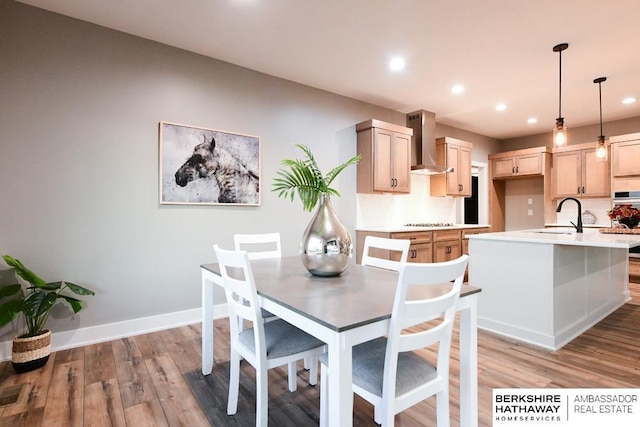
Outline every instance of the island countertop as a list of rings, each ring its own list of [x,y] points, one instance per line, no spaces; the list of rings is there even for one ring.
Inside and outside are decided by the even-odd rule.
[[[623,248],[627,249],[640,246],[640,235],[618,234],[607,234],[601,233],[596,229],[585,229],[583,233],[576,233],[575,228],[553,228],[549,229],[543,228],[544,229],[521,230],[491,233],[486,233],[470,235],[468,239],[518,242],[562,245],[583,246],[610,248]]]

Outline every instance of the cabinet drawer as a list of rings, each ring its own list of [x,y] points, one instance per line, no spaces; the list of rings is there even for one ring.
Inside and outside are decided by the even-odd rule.
[[[420,232],[403,232],[391,233],[391,238],[396,239],[406,239],[411,240],[411,244],[428,243],[432,241],[432,231],[422,231]]]
[[[462,239],[468,239],[468,237],[466,236],[477,234],[486,233],[488,232],[488,228],[475,228],[473,229],[466,229],[462,230]]]
[[[459,240],[461,239],[461,229],[450,229],[448,230],[439,230],[433,231],[433,241],[436,242],[446,241]]]

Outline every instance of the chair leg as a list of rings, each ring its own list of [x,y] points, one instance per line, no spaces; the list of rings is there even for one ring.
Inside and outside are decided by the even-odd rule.
[[[318,365],[318,361],[317,357],[310,357],[309,360],[308,370],[309,372],[309,384],[313,386],[317,385],[317,378],[318,374],[317,369]],[[307,360],[308,359],[305,359],[305,364]]]
[[[267,369],[260,369],[259,372],[256,368],[256,427],[267,427],[268,423],[268,376]]]
[[[290,392],[295,392],[297,388],[297,365],[295,361],[293,362],[289,362],[288,365],[288,387]]]
[[[437,401],[436,405],[437,407],[437,427],[449,427],[450,423],[449,404],[450,406],[448,388],[437,393],[436,397]]]
[[[231,350],[230,355],[230,370],[228,398],[227,414],[232,415],[236,414],[237,410],[238,397],[239,393],[239,383],[240,357],[239,353],[235,351]]]
[[[328,427],[328,415],[329,417],[328,408],[328,370],[326,364],[321,364],[321,375],[320,382],[321,380],[320,388],[320,420],[319,427]]]

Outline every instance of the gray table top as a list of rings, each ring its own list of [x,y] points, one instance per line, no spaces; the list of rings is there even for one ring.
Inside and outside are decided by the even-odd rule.
[[[320,277],[311,275],[304,267],[298,256],[278,258],[261,260],[252,260],[251,264],[258,292],[262,297],[278,303],[329,328],[340,332],[385,319],[390,318],[392,312],[398,273],[382,269],[352,264],[338,277]],[[410,293],[410,298],[427,298],[437,296],[445,292],[451,285],[446,283],[422,289],[419,293]],[[464,285],[461,292],[461,298],[479,292],[480,288]],[[218,263],[202,264],[201,268],[219,275]]]

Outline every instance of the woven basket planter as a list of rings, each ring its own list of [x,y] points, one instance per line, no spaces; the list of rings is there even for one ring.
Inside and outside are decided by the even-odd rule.
[[[34,370],[43,367],[47,362],[49,358],[51,350],[51,331],[47,330],[40,335],[33,337],[16,337],[13,339],[12,354],[12,366],[17,373],[22,373]]]

